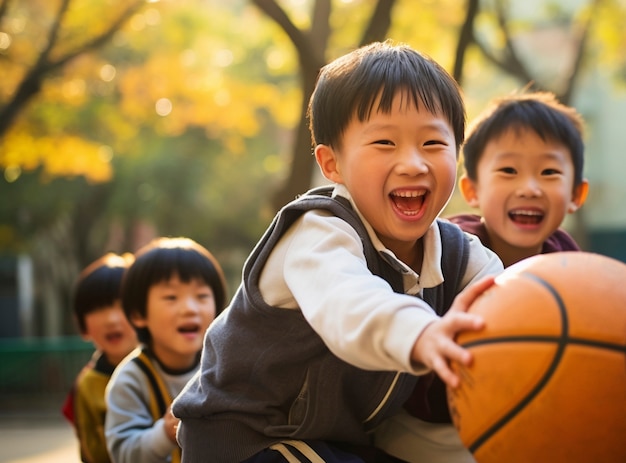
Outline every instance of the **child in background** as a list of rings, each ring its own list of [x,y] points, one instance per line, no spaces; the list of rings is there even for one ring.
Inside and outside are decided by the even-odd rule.
[[[538,254],[560,251],[580,250],[576,242],[560,227],[566,215],[577,211],[584,204],[588,191],[588,182],[583,177],[584,149],[583,138],[583,120],[574,108],[561,104],[552,93],[537,92],[508,96],[497,99],[477,118],[469,132],[463,150],[465,171],[459,182],[460,190],[467,203],[480,211],[480,215],[462,214],[448,218],[463,229],[478,236],[486,246],[496,252],[506,267],[525,258]]]
[[[136,258],[125,274],[122,290],[122,304],[127,317],[136,329],[142,346],[126,358],[115,371],[107,389],[107,408],[105,431],[108,449],[113,461],[119,463],[175,462],[180,460],[180,451],[174,437],[177,421],[169,411],[169,405],[197,369],[204,333],[216,316],[223,310],[226,300],[226,285],[221,266],[209,251],[189,238],[158,238],[136,252]]]
[[[96,349],[92,358],[78,376],[64,408],[64,414],[73,423],[80,445],[81,461],[88,463],[110,463],[104,436],[105,404],[105,389],[114,369],[138,344],[136,333],[128,321],[122,309],[120,292],[123,273],[133,260],[132,254],[119,255],[108,253],[88,266],[80,273],[75,287],[73,304],[74,314],[81,335],[86,341],[91,341]]]
[[[417,375],[433,369],[453,388],[460,379],[449,369],[449,359],[468,365],[472,355],[452,341],[459,331],[481,329],[482,319],[464,312],[477,295],[486,289],[503,266],[497,256],[456,226],[436,219],[452,194],[456,179],[457,154],[464,137],[465,111],[457,84],[438,64],[407,46],[387,42],[368,44],[323,67],[308,107],[317,164],[333,186],[309,192],[283,208],[245,263],[242,285],[228,308],[207,331],[200,370],[173,403],[173,414],[181,419],[177,434],[185,463],[282,462],[309,461],[340,462],[377,462],[398,461],[372,446],[372,430],[385,418],[396,414],[413,389]],[[448,446],[461,446],[458,435],[450,423]]]

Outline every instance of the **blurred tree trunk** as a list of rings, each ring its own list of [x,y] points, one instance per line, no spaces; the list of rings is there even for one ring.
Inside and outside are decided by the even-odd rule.
[[[288,36],[295,48],[300,66],[300,73],[302,96],[300,111],[300,118],[296,131],[292,152],[290,170],[283,186],[272,197],[272,207],[277,210],[310,187],[315,165],[314,158],[311,154],[312,147],[306,112],[309,99],[313,91],[319,70],[326,64],[326,50],[331,31],[329,20],[332,10],[332,0],[316,0],[313,4],[312,18],[310,31],[298,28],[275,0],[251,0],[256,6],[279,25]],[[396,0],[378,0],[372,14],[357,46],[384,39],[391,24],[391,12]]]
[[[465,18],[459,34],[456,48],[453,72],[453,76],[460,86],[462,86],[463,80],[463,72],[465,61],[465,55],[467,50],[473,42],[474,32],[474,24],[475,18],[479,10],[479,0],[468,0],[467,5]]]

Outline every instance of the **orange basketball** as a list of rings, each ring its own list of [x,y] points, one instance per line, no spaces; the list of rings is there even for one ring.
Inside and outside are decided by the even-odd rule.
[[[458,336],[457,342],[472,352],[475,361],[468,369],[452,365],[462,378],[461,387],[448,391],[450,411],[463,442],[479,463],[626,462],[626,264],[602,255],[583,252],[562,252],[535,256],[511,266],[496,278],[496,283],[473,303],[469,312],[483,315],[486,328],[476,333],[465,332]]]

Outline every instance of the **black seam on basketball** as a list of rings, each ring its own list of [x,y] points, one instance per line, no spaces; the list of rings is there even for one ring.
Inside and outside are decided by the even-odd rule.
[[[527,335],[523,336],[507,336],[495,337],[465,342],[460,344],[463,348],[470,348],[485,345],[499,343],[525,343],[529,342],[534,343],[558,343],[561,338],[554,336],[534,336]],[[579,345],[622,353],[626,353],[626,345],[593,340],[584,338],[571,337],[567,339],[567,345]]]
[[[543,388],[555,371],[564,352],[567,342],[569,327],[566,309],[564,304],[558,293],[549,283],[535,275],[528,273],[524,273],[521,275],[534,280],[546,288],[552,295],[556,301],[561,315],[562,324],[561,337],[552,337],[552,341],[557,343],[557,350],[551,363],[544,375],[530,392],[513,408],[472,443],[467,447],[472,453],[476,452],[482,445],[502,428],[507,423],[517,415]],[[539,339],[545,337],[535,337]]]
[[[582,338],[577,338],[573,337],[568,339],[568,344],[583,345],[589,347],[595,347],[601,349],[615,351],[622,353],[626,353],[626,345],[617,344],[613,343],[599,341]]]

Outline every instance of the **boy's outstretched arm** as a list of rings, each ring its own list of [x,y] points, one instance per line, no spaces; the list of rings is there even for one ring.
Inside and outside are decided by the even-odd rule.
[[[467,312],[474,300],[493,284],[495,276],[490,275],[468,286],[457,295],[449,311],[441,318],[429,324],[418,338],[413,348],[411,356],[414,363],[422,364],[435,371],[442,380],[450,387],[455,388],[459,385],[460,378],[451,370],[449,361],[454,361],[464,365],[469,365],[472,360],[471,353],[458,345],[455,341],[456,336],[459,332],[468,330],[477,331],[483,328],[484,320],[479,316]]]

